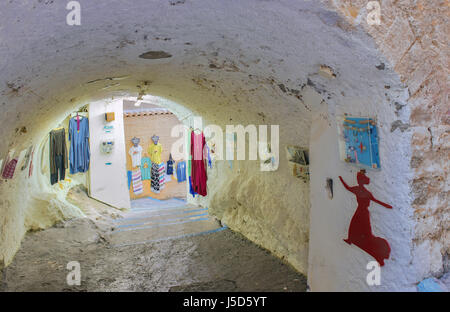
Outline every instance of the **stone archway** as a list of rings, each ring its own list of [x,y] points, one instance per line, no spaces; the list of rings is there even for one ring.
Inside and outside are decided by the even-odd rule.
[[[445,95],[438,81],[445,71],[439,64],[444,57],[442,45],[443,32],[438,21],[428,20],[428,12],[445,9],[445,5],[424,3],[415,9],[400,4],[382,3],[382,25],[371,28],[364,23],[365,1],[283,2],[257,1],[228,5],[218,1],[149,3],[143,0],[126,7],[120,0],[82,4],[81,26],[67,26],[65,18],[68,12],[63,4],[37,2],[31,7],[8,2],[0,14],[2,27],[0,92],[3,96],[0,119],[5,140],[0,141],[0,150],[4,156],[12,148],[18,151],[38,142],[60,117],[78,105],[97,99],[131,92],[135,94],[150,93],[168,98],[203,116],[207,122],[223,126],[230,124],[280,124],[280,149],[289,144],[310,147],[313,153],[312,168],[321,166],[332,153],[332,135],[336,116],[344,112],[376,115],[380,122],[384,170],[374,175],[372,185],[397,207],[394,219],[381,214],[374,217],[394,243],[393,263],[388,269],[392,278],[381,289],[411,289],[416,282],[432,273],[443,272],[442,255],[448,254],[448,232],[444,231],[448,193],[445,188],[446,177],[439,172],[449,173],[444,162],[435,167],[425,164],[445,158],[449,151],[444,139],[448,133],[448,113],[445,109]],[[210,207],[212,211],[232,228],[286,260],[302,273],[309,274],[308,261],[328,268],[317,275],[320,280],[333,281],[331,289],[342,287],[353,277],[348,273],[357,262],[364,272],[360,256],[338,255],[336,261],[325,258],[335,235],[345,230],[346,218],[335,209],[336,218],[311,222],[330,231],[311,247],[310,234],[310,212],[324,207],[316,207],[314,196],[321,196],[327,173],[316,175],[312,170],[312,186],[291,177],[286,163],[282,162],[278,171],[266,175],[256,170],[256,164],[242,163],[237,171],[228,171],[225,161],[220,168],[223,174],[211,183]],[[36,205],[37,182],[24,183],[17,179],[0,185],[3,194],[1,223],[4,234],[0,243],[0,256],[6,264],[10,263],[29,224],[30,205]],[[45,200],[38,205],[68,216],[77,214],[66,207],[52,206]],[[430,118],[423,110],[422,103],[427,103],[432,113]],[[419,66],[423,55],[431,66]],[[333,175],[343,169],[334,162]],[[414,16],[414,26],[407,22],[407,15]],[[359,284],[350,284],[347,289],[361,289]],[[312,289],[324,289],[324,285],[316,284]],[[426,227],[423,217],[433,225]],[[23,192],[29,195],[25,201],[21,196]],[[434,32],[427,30],[433,24]]]

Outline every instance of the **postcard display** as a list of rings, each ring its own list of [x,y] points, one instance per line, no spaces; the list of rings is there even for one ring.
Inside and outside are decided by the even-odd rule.
[[[378,143],[378,134],[376,122],[373,118],[365,117],[351,117],[346,115],[338,119],[340,159],[346,162],[365,169],[380,169],[380,161]]]

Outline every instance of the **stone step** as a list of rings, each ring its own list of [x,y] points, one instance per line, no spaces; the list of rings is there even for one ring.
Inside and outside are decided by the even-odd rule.
[[[147,216],[141,217],[138,219],[135,218],[126,220],[120,224],[116,225],[115,232],[120,231],[124,229],[137,228],[148,226],[150,225],[163,224],[175,222],[197,218],[199,217],[208,218],[208,214],[207,210],[198,211],[187,213],[180,213],[176,215],[167,215]]]
[[[114,223],[119,227],[126,224],[140,223],[149,221],[154,220],[158,220],[171,219],[198,214],[208,213],[208,208],[194,207],[182,207],[184,208],[171,209],[167,209],[151,211],[131,212],[126,214],[123,218],[114,220]]]
[[[224,229],[216,220],[205,215],[203,216],[190,217],[178,220],[162,222],[160,221],[134,227],[117,228],[108,235],[108,240],[112,245],[116,247],[136,244],[147,243],[154,241],[163,240],[182,237]]]

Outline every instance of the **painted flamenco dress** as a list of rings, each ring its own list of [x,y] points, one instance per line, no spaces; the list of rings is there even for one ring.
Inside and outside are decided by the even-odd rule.
[[[378,263],[382,266],[384,265],[384,260],[389,258],[390,252],[390,247],[387,241],[384,239],[373,235],[371,228],[369,208],[370,202],[373,201],[387,208],[391,209],[393,207],[376,199],[364,186],[364,184],[369,184],[370,180],[362,169],[357,175],[358,186],[349,187],[339,175],[339,177],[345,188],[356,195],[358,204],[356,211],[351,220],[348,232],[348,238],[343,240],[349,244],[354,244],[375,258]]]

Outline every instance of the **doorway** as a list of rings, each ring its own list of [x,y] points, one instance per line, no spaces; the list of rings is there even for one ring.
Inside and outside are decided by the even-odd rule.
[[[183,171],[177,168],[185,168],[186,159],[176,159],[172,154],[172,147],[180,138],[171,136],[171,130],[175,127],[182,125],[181,121],[170,111],[150,102],[123,100],[123,106],[126,160],[126,166],[128,181],[128,189],[132,207],[144,204],[153,203],[161,205],[163,201],[185,201],[187,196],[186,175],[179,172]]]

